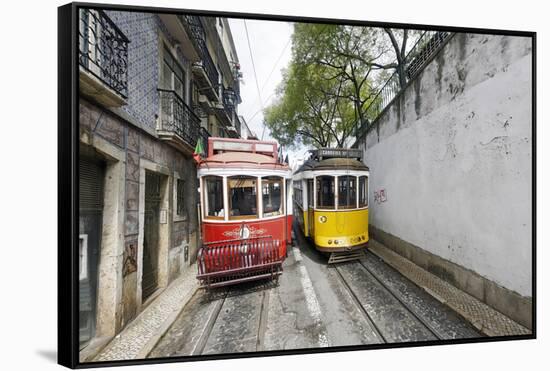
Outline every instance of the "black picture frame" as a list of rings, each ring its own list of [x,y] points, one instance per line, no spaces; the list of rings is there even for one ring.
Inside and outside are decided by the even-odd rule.
[[[537,98],[536,69],[537,32],[494,29],[453,27],[437,25],[380,22],[344,19],[316,18],[248,13],[166,8],[77,2],[58,7],[58,363],[69,368],[85,368],[213,360],[224,359],[363,350],[407,347],[533,339],[537,339],[536,292],[536,242],[537,209],[536,138]],[[79,177],[78,160],[79,153],[78,64],[78,8],[132,11],[150,13],[184,13],[202,16],[214,16],[260,20],[304,22],[415,29],[529,37],[532,41],[532,193],[532,310],[533,325],[531,334],[514,336],[388,344],[343,346],[324,348],[300,349],[180,357],[83,363],[79,362],[78,331],[78,227],[79,205],[78,182]]]

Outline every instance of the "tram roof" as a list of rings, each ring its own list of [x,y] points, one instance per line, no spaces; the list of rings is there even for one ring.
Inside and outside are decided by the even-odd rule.
[[[222,153],[216,154],[208,157],[200,163],[199,167],[203,168],[218,167],[244,167],[269,168],[288,169],[288,165],[280,163],[277,158],[270,156],[258,153],[232,152],[226,152]]]
[[[349,170],[368,171],[369,169],[365,164],[358,160],[353,158],[330,158],[319,161],[315,159],[310,159],[305,162],[301,167],[297,169],[295,173],[298,173],[306,171],[325,170]]]
[[[278,147],[277,142],[271,141],[264,141],[213,137],[208,138],[208,156],[200,162],[199,168],[253,168],[266,169],[289,170],[288,164],[281,162],[278,155]]]

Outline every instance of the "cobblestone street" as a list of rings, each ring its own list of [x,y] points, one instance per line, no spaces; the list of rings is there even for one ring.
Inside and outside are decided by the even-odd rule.
[[[297,237],[284,266],[284,272],[278,283],[253,283],[209,291],[198,290],[148,356],[154,358],[162,357],[310,348],[366,344],[410,342],[443,339],[471,338],[483,336],[472,325],[389,266],[370,251],[362,260],[327,266],[325,257],[314,250],[298,231]]]

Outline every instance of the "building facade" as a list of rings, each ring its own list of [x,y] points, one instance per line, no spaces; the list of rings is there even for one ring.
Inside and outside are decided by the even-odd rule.
[[[187,15],[157,14],[79,9],[79,115],[80,139],[79,176],[80,294],[79,300],[81,359],[92,356],[94,344],[115,336],[151,301],[194,262],[200,241],[197,210],[199,199],[195,164],[192,156],[199,140],[205,152],[209,136],[240,137],[240,121],[238,116],[240,67],[227,19]]]

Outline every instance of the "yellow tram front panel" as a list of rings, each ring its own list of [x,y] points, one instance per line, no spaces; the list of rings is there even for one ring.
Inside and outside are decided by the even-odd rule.
[[[302,230],[303,233],[307,238],[308,234],[309,227],[308,222],[308,211],[307,209],[303,211],[302,212],[302,219],[303,217]]]
[[[314,243],[319,250],[328,251],[335,251],[359,248],[367,243],[369,239],[368,230],[368,208],[363,209],[345,210],[315,210],[314,215]]]

